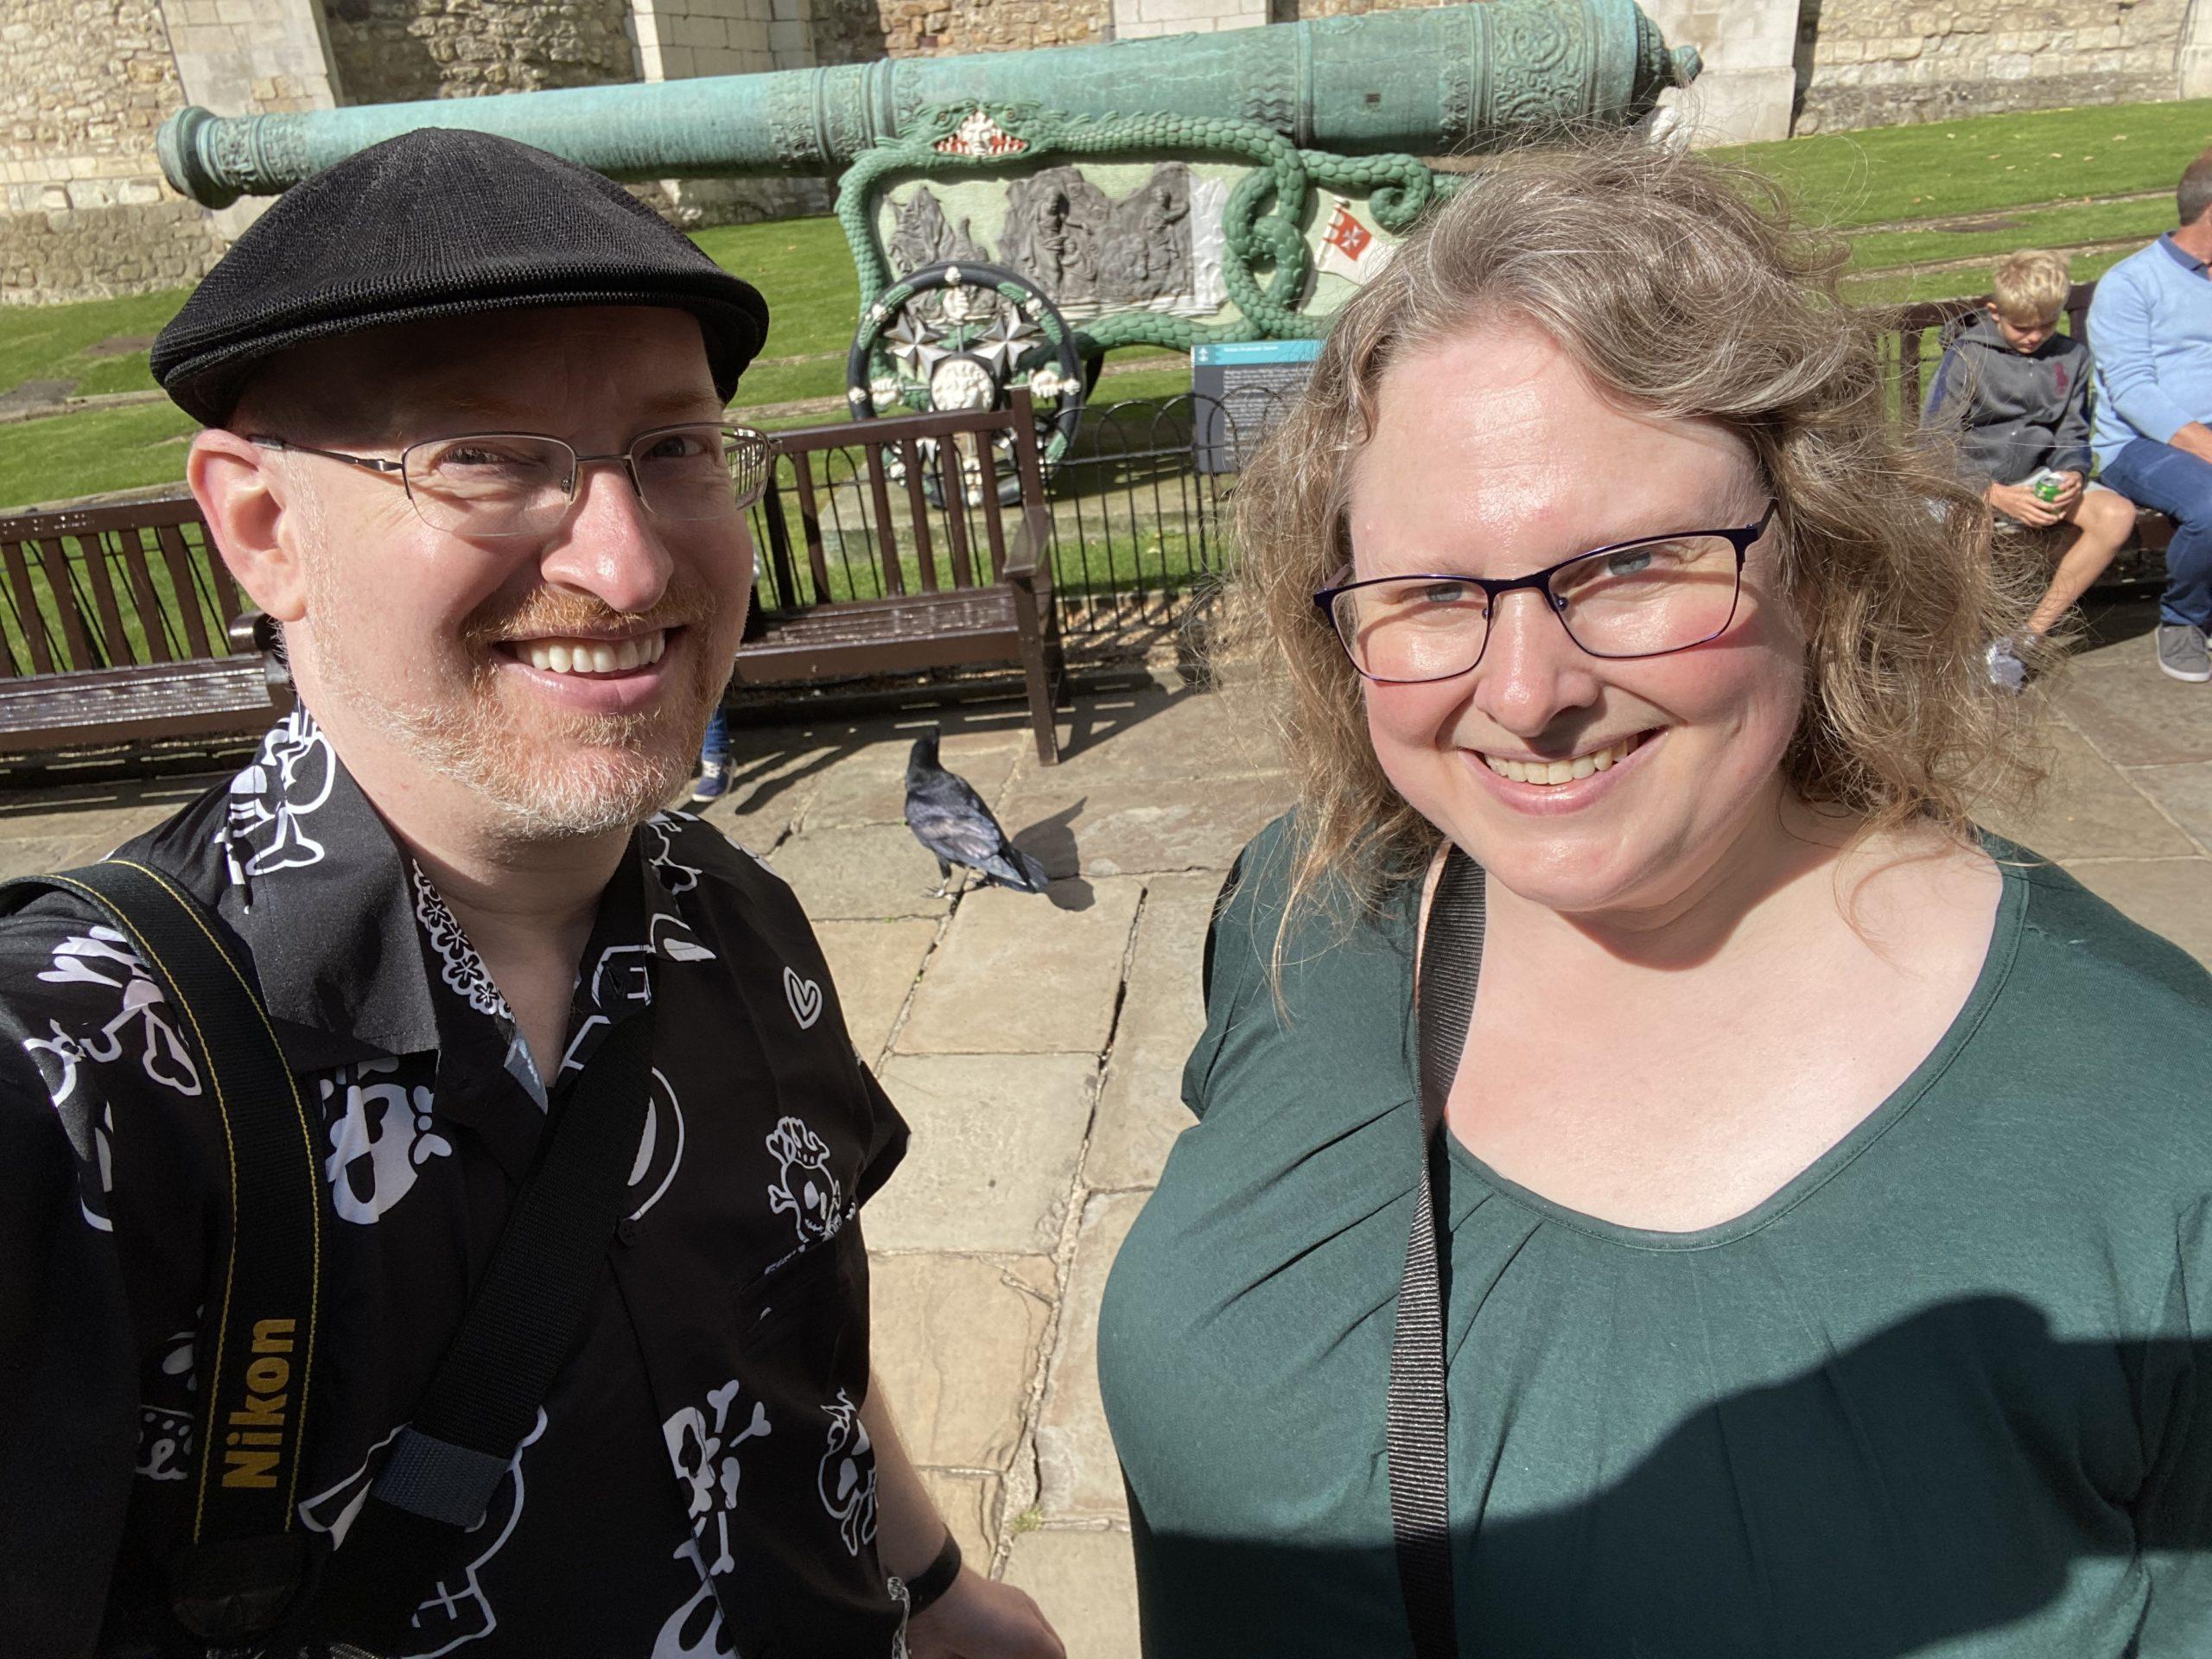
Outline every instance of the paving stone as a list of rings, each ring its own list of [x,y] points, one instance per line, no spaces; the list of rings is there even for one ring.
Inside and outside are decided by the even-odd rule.
[[[904,822],[905,773],[913,739],[925,729],[893,734],[829,768],[805,810],[806,828]],[[946,733],[940,745],[939,763],[966,779],[987,803],[995,801],[1011,774],[1020,753],[1019,734],[982,731]]]
[[[1981,817],[1987,826],[2046,857],[2057,860],[2088,856],[2182,857],[2198,851],[2195,845],[2113,765],[2077,733],[2053,723],[2047,727],[2049,773],[2034,802],[2025,812],[2014,809],[1993,810]]]
[[[989,1258],[962,1255],[886,1254],[871,1259],[871,1361],[888,1395],[906,1449],[918,1465],[998,1471],[1007,1469],[1016,1449],[1057,1286],[1050,1257]]]
[[[960,1546],[964,1561],[972,1562],[979,1572],[988,1572],[995,1552],[1001,1482],[997,1476],[979,1476],[922,1466],[918,1471],[923,1484]]]
[[[124,838],[101,835],[91,836],[31,836],[0,839],[0,880],[67,869],[101,859]]]
[[[815,927],[856,1050],[872,1065],[887,1045],[895,1019],[906,1002],[940,925],[935,919],[920,918],[885,921],[824,920]]]
[[[1170,778],[1121,781],[1086,787],[1052,772],[1025,780],[1004,804],[1001,816],[1017,843],[1033,853],[1055,877],[1081,874],[1096,876],[1198,870],[1226,871],[1249,838],[1291,804],[1294,787],[1287,773],[1261,773],[1224,778]],[[1063,837],[1050,842],[1014,827],[1043,822],[1065,823],[1073,830],[1073,847]]]
[[[943,916],[950,900],[929,896],[938,882],[935,863],[901,823],[824,830],[795,834],[769,855],[772,866],[792,887],[812,921]]]
[[[1089,909],[1058,910],[1038,895],[995,889],[979,889],[964,896],[896,1042],[899,1052],[912,1054],[1075,1053],[1094,1058],[1108,1046],[1141,883],[1128,880],[1096,882]]]
[[[2212,868],[2203,859],[2092,861],[2067,866],[2074,876],[2135,920],[2186,949],[2208,965],[2212,967]]]
[[[2123,766],[2174,764],[2212,759],[2212,688],[2176,681],[2151,667],[2115,661],[2080,665],[2061,685],[2055,700],[2064,720],[2088,740],[2107,760]]]
[[[2212,852],[2212,761],[2127,769],[2125,775],[2169,814],[2203,851]]]
[[[1129,1535],[1124,1531],[1040,1529],[1014,1537],[1004,1578],[1032,1595],[1054,1626],[1071,1659],[1141,1659],[1135,1570]]]
[[[878,1250],[1050,1255],[1057,1249],[1092,1105],[1096,1069],[1092,1057],[1078,1054],[894,1056],[881,1069],[882,1084],[912,1129],[911,1146],[901,1166],[867,1211],[868,1240]]]
[[[1071,786],[1157,778],[1213,778],[1281,769],[1285,760],[1251,693],[1227,693],[1183,687],[1172,690],[1148,685],[1129,691],[1084,696],[1062,719],[1063,753],[1058,767],[1031,769]]]
[[[1047,1522],[1075,1520],[1126,1520],[1126,1501],[1119,1465],[1103,1412],[1097,1378],[1096,1335],[1103,1293],[1109,1269],[1147,1194],[1132,1192],[1095,1196],[1086,1204],[1065,1296],[1058,1336],[1037,1430],[1040,1510]]]
[[[1148,1187],[1156,1182],[1173,1141],[1194,1121],[1180,1099],[1181,1068],[1205,1027],[1202,976],[1205,936],[1222,878],[1209,873],[1150,878],[1084,1172],[1084,1185],[1094,1189]]]
[[[732,732],[733,771],[728,792],[720,800],[702,807],[686,806],[757,854],[768,855],[796,826],[821,782],[821,776],[842,753],[835,748],[777,735],[762,741],[763,734],[739,729]]]

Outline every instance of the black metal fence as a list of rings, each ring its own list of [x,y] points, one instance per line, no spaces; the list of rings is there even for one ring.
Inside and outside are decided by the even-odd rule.
[[[1054,604],[1061,635],[1073,642],[1135,644],[1178,626],[1217,587],[1230,566],[1226,513],[1243,461],[1287,404],[1274,396],[1224,405],[1211,399],[1188,395],[1090,405],[1070,451],[1047,479]],[[900,590],[909,594],[969,584],[959,562],[986,567],[987,490],[1007,499],[1018,489],[1003,443],[995,448],[966,438],[942,443],[909,441],[887,449],[880,472],[868,466],[869,445],[861,441],[780,454],[772,490],[753,510],[755,539],[762,552],[759,600],[766,608],[785,610],[819,602],[887,598],[886,554],[899,566]]]

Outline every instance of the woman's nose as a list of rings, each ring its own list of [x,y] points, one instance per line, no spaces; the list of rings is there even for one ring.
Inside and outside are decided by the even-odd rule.
[[[1473,701],[1478,709],[1503,729],[1534,739],[1566,710],[1589,706],[1598,696],[1599,683],[1592,659],[1571,639],[1547,594],[1524,589],[1503,594],[1493,604],[1488,640],[1477,670]]]

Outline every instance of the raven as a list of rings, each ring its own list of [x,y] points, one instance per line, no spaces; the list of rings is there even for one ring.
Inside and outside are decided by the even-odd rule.
[[[987,882],[1032,893],[1044,893],[1050,879],[1041,863],[1011,843],[985,803],[965,779],[941,766],[937,757],[941,734],[935,730],[913,743],[906,773],[906,822],[919,843],[937,859],[941,886],[932,896],[943,896],[949,889],[951,866],[956,864],[976,870]]]

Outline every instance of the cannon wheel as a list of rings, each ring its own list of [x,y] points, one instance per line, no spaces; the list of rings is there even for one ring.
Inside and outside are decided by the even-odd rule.
[[[1066,452],[1079,425],[1089,380],[1072,333],[1052,302],[1033,281],[1008,269],[976,262],[944,262],[918,269],[892,285],[865,313],[848,357],[848,400],[855,417],[867,418],[895,404],[919,411],[1002,409],[1012,385],[1026,379],[1037,410],[1041,460],[1048,474]],[[997,486],[1002,505],[1019,499],[1020,481],[1008,454]],[[938,473],[932,466],[924,485],[935,500]],[[893,367],[888,377],[874,372],[884,359]],[[963,470],[981,471],[972,461]]]

